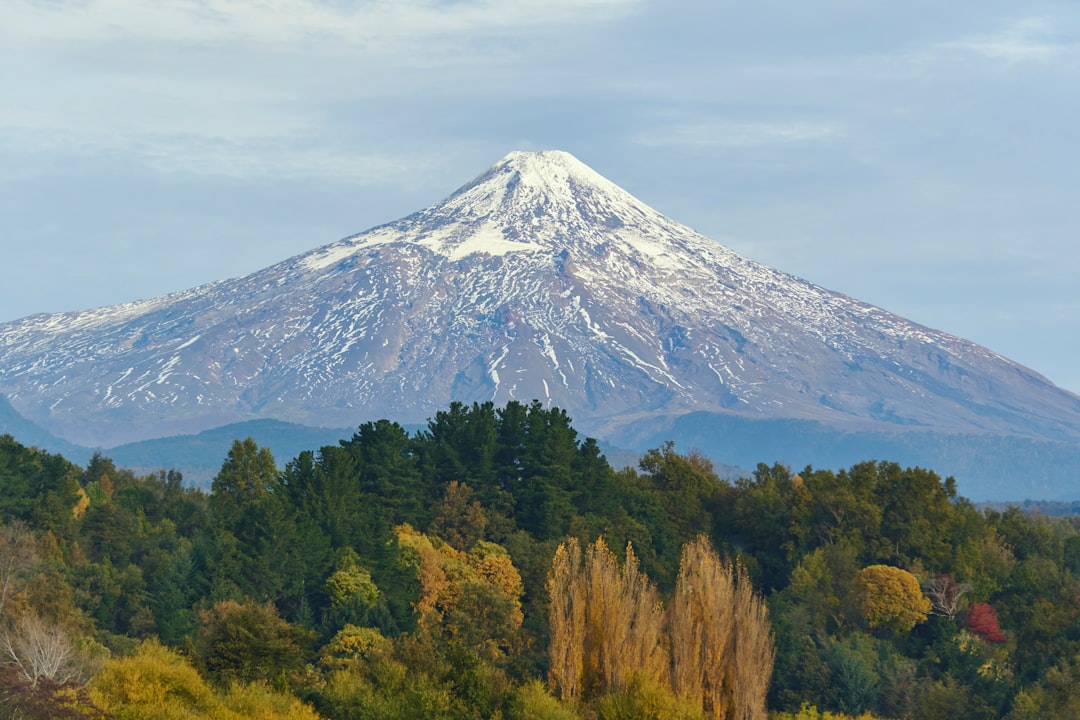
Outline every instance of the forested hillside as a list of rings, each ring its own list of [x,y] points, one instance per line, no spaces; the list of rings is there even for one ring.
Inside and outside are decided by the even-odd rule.
[[[731,483],[719,479],[706,458],[665,445],[645,453],[636,469],[615,470],[561,410],[511,403],[503,407],[451,405],[415,434],[388,420],[363,424],[350,439],[282,461],[249,439],[234,443],[208,493],[187,487],[175,470],[139,477],[98,455],[84,468],[2,436],[0,445],[0,715],[29,718],[628,718],[1076,718],[1080,709],[1080,524],[1074,519],[977,508],[932,471],[872,461],[837,471],[759,465],[753,476]]]

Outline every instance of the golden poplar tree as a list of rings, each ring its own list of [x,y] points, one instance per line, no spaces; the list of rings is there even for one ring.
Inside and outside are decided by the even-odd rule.
[[[762,597],[755,592],[743,566],[722,561],[703,535],[683,547],[675,593],[668,608],[668,629],[671,651],[671,688],[680,695],[698,700],[705,712],[716,718],[734,718],[738,720],[758,720],[767,717],[765,701],[775,656],[766,606]]]
[[[664,679],[668,659],[662,646],[663,610],[655,588],[641,571],[631,546],[627,547],[626,563],[621,564],[601,538],[587,548],[583,559],[577,540],[571,540],[558,548],[547,584],[551,600],[549,615],[551,629],[549,686],[564,699],[576,699],[586,696],[627,689],[635,678]]]
[[[734,645],[732,695],[730,716],[738,720],[765,720],[768,715],[766,707],[766,696],[771,679],[775,658],[775,652],[767,608],[763,597],[755,591],[743,566],[738,564],[735,574],[735,640]]]
[[[549,656],[550,660],[549,687],[564,700],[571,700],[580,698],[584,671],[585,603],[581,579],[582,573],[582,553],[576,537],[557,547],[547,582],[547,588],[550,598],[549,617],[550,631]]]
[[[668,626],[672,656],[671,673],[672,687],[678,694],[700,700],[703,708],[717,719],[726,716],[730,693],[729,678],[732,650],[735,634],[735,583],[732,565],[723,563],[712,550],[704,536],[700,536],[683,547],[675,592],[668,610]]]
[[[549,686],[562,700],[578,700],[631,689],[635,680],[649,681],[697,704],[710,716],[730,720],[765,720],[765,698],[774,664],[774,651],[766,604],[750,583],[744,567],[721,561],[703,535],[683,548],[676,588],[666,613],[654,587],[640,570],[632,547],[627,547],[626,560],[622,565],[600,538],[583,553],[575,539],[557,548],[547,586],[551,600],[549,619],[551,630]]]

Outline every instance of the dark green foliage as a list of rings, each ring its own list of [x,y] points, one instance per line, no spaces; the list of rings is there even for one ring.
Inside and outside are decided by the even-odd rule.
[[[80,469],[59,455],[53,455],[35,448],[27,448],[19,444],[9,435],[0,435],[0,522],[6,523],[15,518],[31,522],[41,531],[51,531],[59,538],[70,539],[74,524],[73,510],[78,500]]]
[[[209,504],[206,547],[209,553],[207,560],[210,596],[215,599],[253,598],[258,601],[285,602],[302,597],[304,572],[292,509],[288,504],[273,457],[267,449],[258,447],[251,438],[236,441],[214,482]]]
[[[941,568],[947,564],[952,549],[948,544],[953,512],[952,502],[955,498],[955,483],[951,477],[943,483],[935,473],[918,468],[903,470],[897,463],[884,463],[877,464],[874,485],[877,502],[882,510],[878,559],[900,566],[909,566],[917,558],[930,565]],[[871,464],[863,464],[852,469],[872,473]]]
[[[119,655],[148,635],[188,651],[203,673],[219,681],[266,680],[314,702],[327,717],[526,717],[531,704],[556,717],[639,711],[646,691],[584,709],[561,706],[534,682],[545,678],[548,637],[546,580],[556,546],[571,535],[588,544],[600,536],[620,556],[630,541],[642,568],[665,596],[671,594],[682,545],[700,533],[745,566],[767,594],[777,653],[770,708],[795,712],[806,702],[824,711],[903,718],[1073,717],[1078,706],[1075,680],[1080,641],[1080,520],[1033,515],[1012,507],[982,510],[956,495],[954,483],[924,469],[872,461],[833,471],[760,465],[753,474],[732,484],[718,479],[707,458],[665,444],[644,454],[638,467],[614,471],[591,439],[580,439],[562,410],[512,402],[505,406],[453,404],[415,434],[388,420],[366,423],[338,444],[300,453],[279,470],[271,453],[250,439],[235,441],[214,480],[212,495],[186,487],[175,470],[139,477],[98,453],[83,470],[64,460],[0,436],[0,521],[25,521],[33,529],[37,560],[6,601],[8,614],[28,608],[76,633],[87,647],[107,646]],[[419,623],[414,608],[422,585],[415,566],[404,563],[394,528],[403,522],[462,553],[501,545],[522,578],[522,624],[513,603],[484,584],[460,582],[436,630]],[[861,571],[874,564],[900,568],[924,583],[944,575],[966,590],[951,613],[934,614],[908,632],[869,637],[854,585]],[[334,664],[319,665],[315,651],[345,628],[373,644]],[[969,616],[985,605],[995,608],[1004,641]]]
[[[826,661],[830,670],[832,702],[827,704],[848,715],[856,715],[875,708],[877,704],[878,679],[874,666],[875,653],[868,638],[854,633],[843,641],[835,643],[826,653]]]
[[[200,612],[198,625],[191,647],[198,665],[207,676],[219,684],[226,685],[232,682],[272,681],[276,682],[292,680],[300,674],[311,652],[315,634],[281,619],[272,605],[253,602],[222,601]]]
[[[759,463],[752,480],[744,479],[737,483],[732,513],[726,525],[721,528],[742,554],[753,560],[748,563],[754,572],[756,583],[771,589],[779,589],[787,583],[787,578],[794,566],[795,553],[800,537],[804,534],[802,518],[805,512],[806,501],[804,488],[788,468],[778,464],[771,467]]]
[[[378,521],[391,527],[404,523],[426,526],[428,510],[435,499],[433,492],[427,492],[420,468],[416,444],[403,427],[386,419],[371,423],[365,423],[344,447],[353,457],[359,470],[359,487],[369,501],[379,508]]]

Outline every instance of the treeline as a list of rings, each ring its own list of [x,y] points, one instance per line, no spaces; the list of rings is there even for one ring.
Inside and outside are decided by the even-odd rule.
[[[292,458],[282,467],[251,439],[234,443],[208,493],[185,486],[176,471],[138,477],[98,455],[85,468],[1,436],[0,448],[0,713],[13,717],[565,718],[762,718],[767,717],[1080,718],[1080,603],[1080,534],[1075,520],[976,507],[931,471],[869,461],[839,472],[760,465],[752,477],[729,483],[718,478],[706,458],[666,445],[646,453],[636,469],[615,470],[560,410],[512,402],[504,407],[453,404],[415,434],[390,421],[366,422],[349,440]]]

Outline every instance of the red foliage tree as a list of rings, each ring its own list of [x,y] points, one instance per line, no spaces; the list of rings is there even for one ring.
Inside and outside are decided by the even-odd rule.
[[[1000,627],[996,610],[988,603],[976,603],[972,607],[967,619],[967,627],[986,641],[997,643],[1005,642],[1006,638]]]

